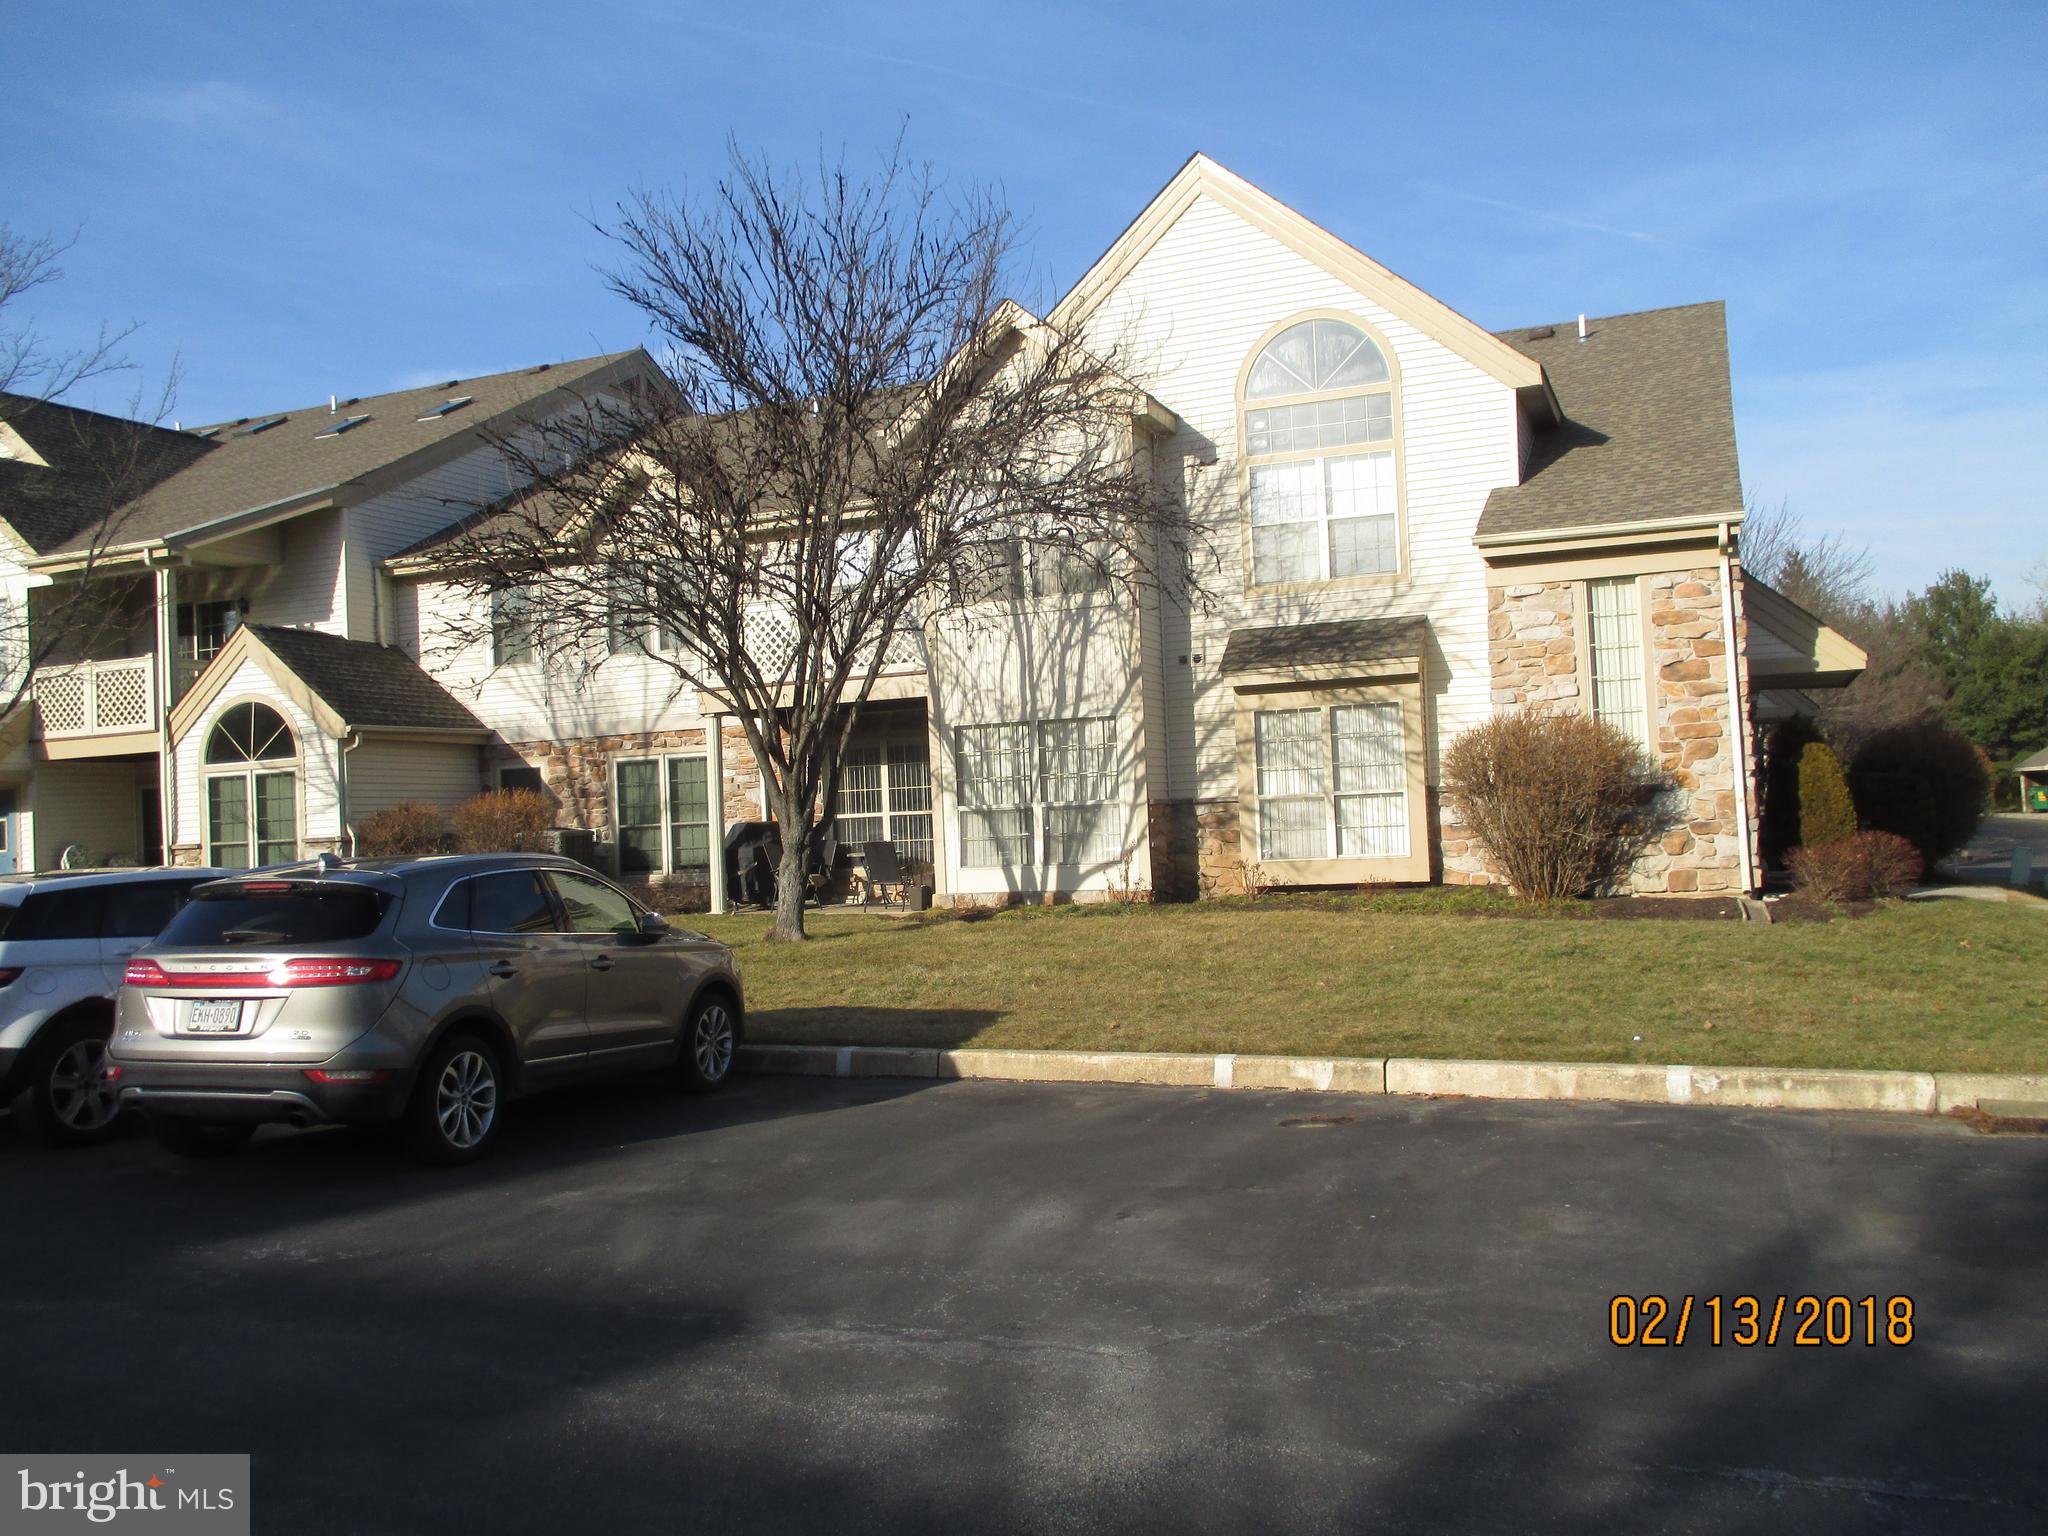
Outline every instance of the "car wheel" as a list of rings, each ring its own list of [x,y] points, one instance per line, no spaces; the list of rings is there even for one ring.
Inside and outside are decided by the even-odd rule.
[[[207,1159],[228,1156],[242,1148],[253,1137],[256,1127],[253,1123],[218,1123],[173,1116],[150,1116],[150,1129],[161,1146],[175,1155],[196,1159]]]
[[[80,1146],[108,1140],[121,1130],[118,1090],[102,1077],[110,1020],[87,1015],[53,1025],[39,1044],[29,1078],[10,1104],[17,1124],[46,1145],[54,1147]]]
[[[445,1166],[475,1160],[497,1137],[505,1093],[504,1074],[496,1050],[473,1035],[457,1034],[445,1038],[427,1057],[406,1116],[407,1149],[422,1160]]]
[[[691,1092],[706,1093],[720,1088],[729,1076],[739,1039],[740,1027],[735,1007],[723,993],[713,993],[697,1003],[684,1027],[681,1054],[676,1073],[679,1083]]]

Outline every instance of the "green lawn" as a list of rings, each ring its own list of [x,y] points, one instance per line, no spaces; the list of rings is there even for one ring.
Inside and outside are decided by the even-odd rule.
[[[1893,906],[1837,922],[1757,926],[1731,921],[1584,920],[1501,912],[1501,897],[1427,895],[1402,899],[1290,899],[1119,909],[1078,906],[1000,911],[970,920],[813,914],[809,944],[769,945],[765,915],[681,919],[733,943],[742,960],[754,1041],[1468,1058],[1545,1059],[1996,1071],[2048,1071],[2048,913],[1963,901]]]

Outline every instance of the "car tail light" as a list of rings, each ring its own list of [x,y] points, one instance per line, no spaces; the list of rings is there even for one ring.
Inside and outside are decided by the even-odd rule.
[[[394,959],[294,958],[267,973],[271,985],[282,988],[346,985],[387,981],[399,974],[401,963]]]
[[[101,1080],[109,1083],[117,1081],[123,1076],[123,1069],[120,1065],[111,1063],[104,1065],[100,1073]]]
[[[23,967],[0,967],[0,987],[5,987],[20,977],[23,972]]]
[[[303,1074],[311,1081],[329,1085],[369,1085],[380,1084],[389,1080],[393,1073],[388,1070],[344,1070],[306,1069]]]
[[[281,989],[387,982],[400,972],[401,962],[394,959],[349,959],[338,957],[300,957],[269,967],[240,970],[205,970],[166,972],[155,960],[145,959],[130,960],[123,980],[126,985],[142,987],[196,988],[253,987]]]

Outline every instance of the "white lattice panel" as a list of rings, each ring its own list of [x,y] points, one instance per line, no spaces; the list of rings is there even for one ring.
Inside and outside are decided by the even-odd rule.
[[[96,669],[93,678],[93,710],[94,728],[101,732],[144,729],[153,724],[150,664],[144,660]]]
[[[86,675],[80,671],[39,672],[34,685],[45,734],[78,734],[88,729]]]

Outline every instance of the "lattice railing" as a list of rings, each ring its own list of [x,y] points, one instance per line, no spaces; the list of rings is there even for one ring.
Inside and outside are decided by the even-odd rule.
[[[153,656],[100,660],[36,669],[34,693],[45,738],[91,735],[148,730],[157,724],[156,669]]]

